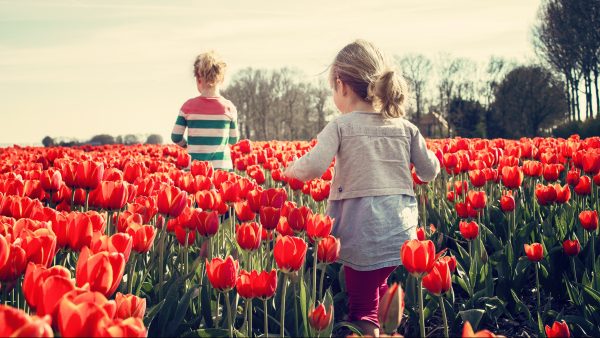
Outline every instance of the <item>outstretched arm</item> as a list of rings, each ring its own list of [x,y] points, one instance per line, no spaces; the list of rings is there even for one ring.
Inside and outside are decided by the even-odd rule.
[[[440,171],[440,165],[439,161],[433,152],[427,149],[425,140],[418,129],[416,128],[412,136],[411,143],[411,152],[410,150],[411,161],[414,165],[417,176],[424,182],[430,182],[435,178]]]
[[[321,131],[317,137],[317,144],[306,154],[286,168],[284,175],[290,177],[298,179],[302,181],[307,181],[321,176],[329,167],[339,148],[340,142],[340,136],[336,121],[332,121]]]
[[[180,110],[176,121],[172,131],[171,138],[172,142],[179,145],[183,147],[187,147],[187,142],[184,137],[184,133],[187,127],[187,121],[184,113]]]

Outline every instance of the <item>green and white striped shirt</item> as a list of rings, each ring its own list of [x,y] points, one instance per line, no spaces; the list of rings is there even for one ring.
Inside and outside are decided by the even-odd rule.
[[[238,138],[237,111],[232,102],[222,97],[204,97],[200,96],[186,101],[181,108],[172,132],[171,138],[173,142],[181,146],[186,146],[192,160],[210,161],[215,169],[222,169],[229,170],[233,168],[229,145],[237,143]],[[187,140],[183,137],[187,127]]]

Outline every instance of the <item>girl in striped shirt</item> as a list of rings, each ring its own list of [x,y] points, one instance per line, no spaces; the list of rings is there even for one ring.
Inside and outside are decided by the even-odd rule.
[[[220,95],[219,88],[223,81],[226,68],[226,64],[212,51],[197,56],[194,65],[194,74],[200,95],[185,102],[179,112],[171,136],[173,142],[186,148],[192,160],[209,161],[215,169],[233,170],[229,146],[236,143],[238,139],[237,111],[233,103]],[[187,140],[183,135],[187,127]]]

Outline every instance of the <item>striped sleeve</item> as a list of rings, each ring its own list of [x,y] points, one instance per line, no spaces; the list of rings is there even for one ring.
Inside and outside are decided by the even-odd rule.
[[[184,137],[184,133],[186,129],[187,125],[187,121],[184,112],[180,110],[178,115],[174,126],[172,131],[171,138],[172,142],[173,142],[181,146],[186,146],[187,142]]]
[[[229,139],[228,144],[232,145],[238,142],[239,136],[239,130],[238,125],[237,112],[235,107],[233,107],[233,111],[234,111],[233,117],[230,123],[229,130]]]

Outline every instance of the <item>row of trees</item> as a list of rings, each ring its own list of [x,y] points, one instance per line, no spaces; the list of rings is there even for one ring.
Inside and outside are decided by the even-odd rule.
[[[131,134],[114,136],[107,134],[94,135],[90,140],[84,141],[71,139],[57,138],[53,138],[49,136],[45,136],[42,140],[42,145],[46,147],[57,146],[68,146],[91,145],[124,144],[122,145],[147,144],[162,144],[163,140],[162,136],[157,134],[143,135],[137,135]]]
[[[311,139],[325,126],[327,117],[334,113],[333,108],[326,103],[330,95],[330,88],[323,83],[316,83],[308,81],[299,71],[286,68],[271,70],[247,68],[234,74],[231,83],[221,94],[233,102],[240,113],[238,122],[242,137],[254,140],[291,139]]]
[[[584,111],[586,119],[600,116],[600,99],[598,85],[598,81],[600,62],[600,0],[545,0],[540,9],[538,16],[538,22],[534,28],[534,46],[540,57],[557,73],[561,75],[566,84],[564,88],[568,104],[568,115],[571,120],[582,121],[580,92],[584,95],[583,100],[585,104]],[[595,115],[593,108],[595,104]]]

